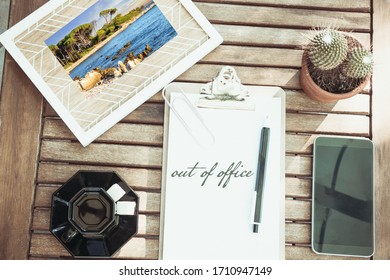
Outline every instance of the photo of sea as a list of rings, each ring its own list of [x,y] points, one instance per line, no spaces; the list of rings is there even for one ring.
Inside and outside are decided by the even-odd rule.
[[[153,1],[149,0],[100,0],[55,34],[45,41],[60,63],[83,92],[90,92],[97,93],[120,77],[133,69],[145,59],[151,55],[177,35],[177,33]]]

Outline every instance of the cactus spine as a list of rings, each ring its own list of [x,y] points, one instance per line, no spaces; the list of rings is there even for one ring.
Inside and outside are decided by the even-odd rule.
[[[346,37],[341,33],[336,30],[334,30],[327,28],[314,36],[309,47],[308,52],[309,57],[314,66],[320,70],[326,71],[327,70],[331,70],[337,67],[347,58],[348,52],[348,43]]]
[[[352,78],[363,78],[371,74],[373,70],[373,60],[372,53],[368,50],[364,48],[360,47],[359,47],[352,49],[348,55],[346,65],[346,75]]]

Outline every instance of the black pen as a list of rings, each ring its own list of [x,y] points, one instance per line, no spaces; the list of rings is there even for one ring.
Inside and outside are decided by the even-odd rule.
[[[266,175],[266,170],[268,150],[269,143],[270,129],[269,127],[263,127],[261,132],[258,163],[255,189],[254,208],[253,231],[254,233],[258,233],[259,227],[260,222],[261,224],[262,208],[262,200],[265,183]]]

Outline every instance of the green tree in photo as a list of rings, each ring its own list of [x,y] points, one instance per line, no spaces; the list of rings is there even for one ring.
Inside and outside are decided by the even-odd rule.
[[[84,49],[90,46],[91,42],[90,37],[93,31],[93,26],[90,24],[83,24],[72,30],[71,35],[72,36],[75,38],[77,43]]]
[[[49,48],[53,54],[57,57],[58,61],[60,62],[62,66],[65,66],[65,56],[61,49],[56,45],[50,45]]]
[[[91,47],[91,39],[90,37],[92,33],[93,28],[92,24],[84,24],[75,28],[67,35],[55,45],[49,47],[52,52],[57,58],[63,66],[65,66],[76,61],[81,58],[81,53]]]
[[[112,16],[117,12],[117,8],[113,8],[115,9],[110,9],[110,23],[112,20]]]
[[[106,22],[106,24],[110,24],[108,23],[111,22],[112,18],[113,15],[117,12],[117,8],[112,8],[114,9],[107,9],[100,12],[99,16],[104,18]],[[108,19],[110,16],[110,21]]]

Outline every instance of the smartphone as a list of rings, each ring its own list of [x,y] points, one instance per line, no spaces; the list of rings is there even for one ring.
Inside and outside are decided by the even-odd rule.
[[[371,140],[358,138],[326,137],[317,137],[314,143],[313,175],[312,188],[313,193],[312,208],[312,248],[314,252],[321,254],[368,257],[374,254],[374,146]]]

